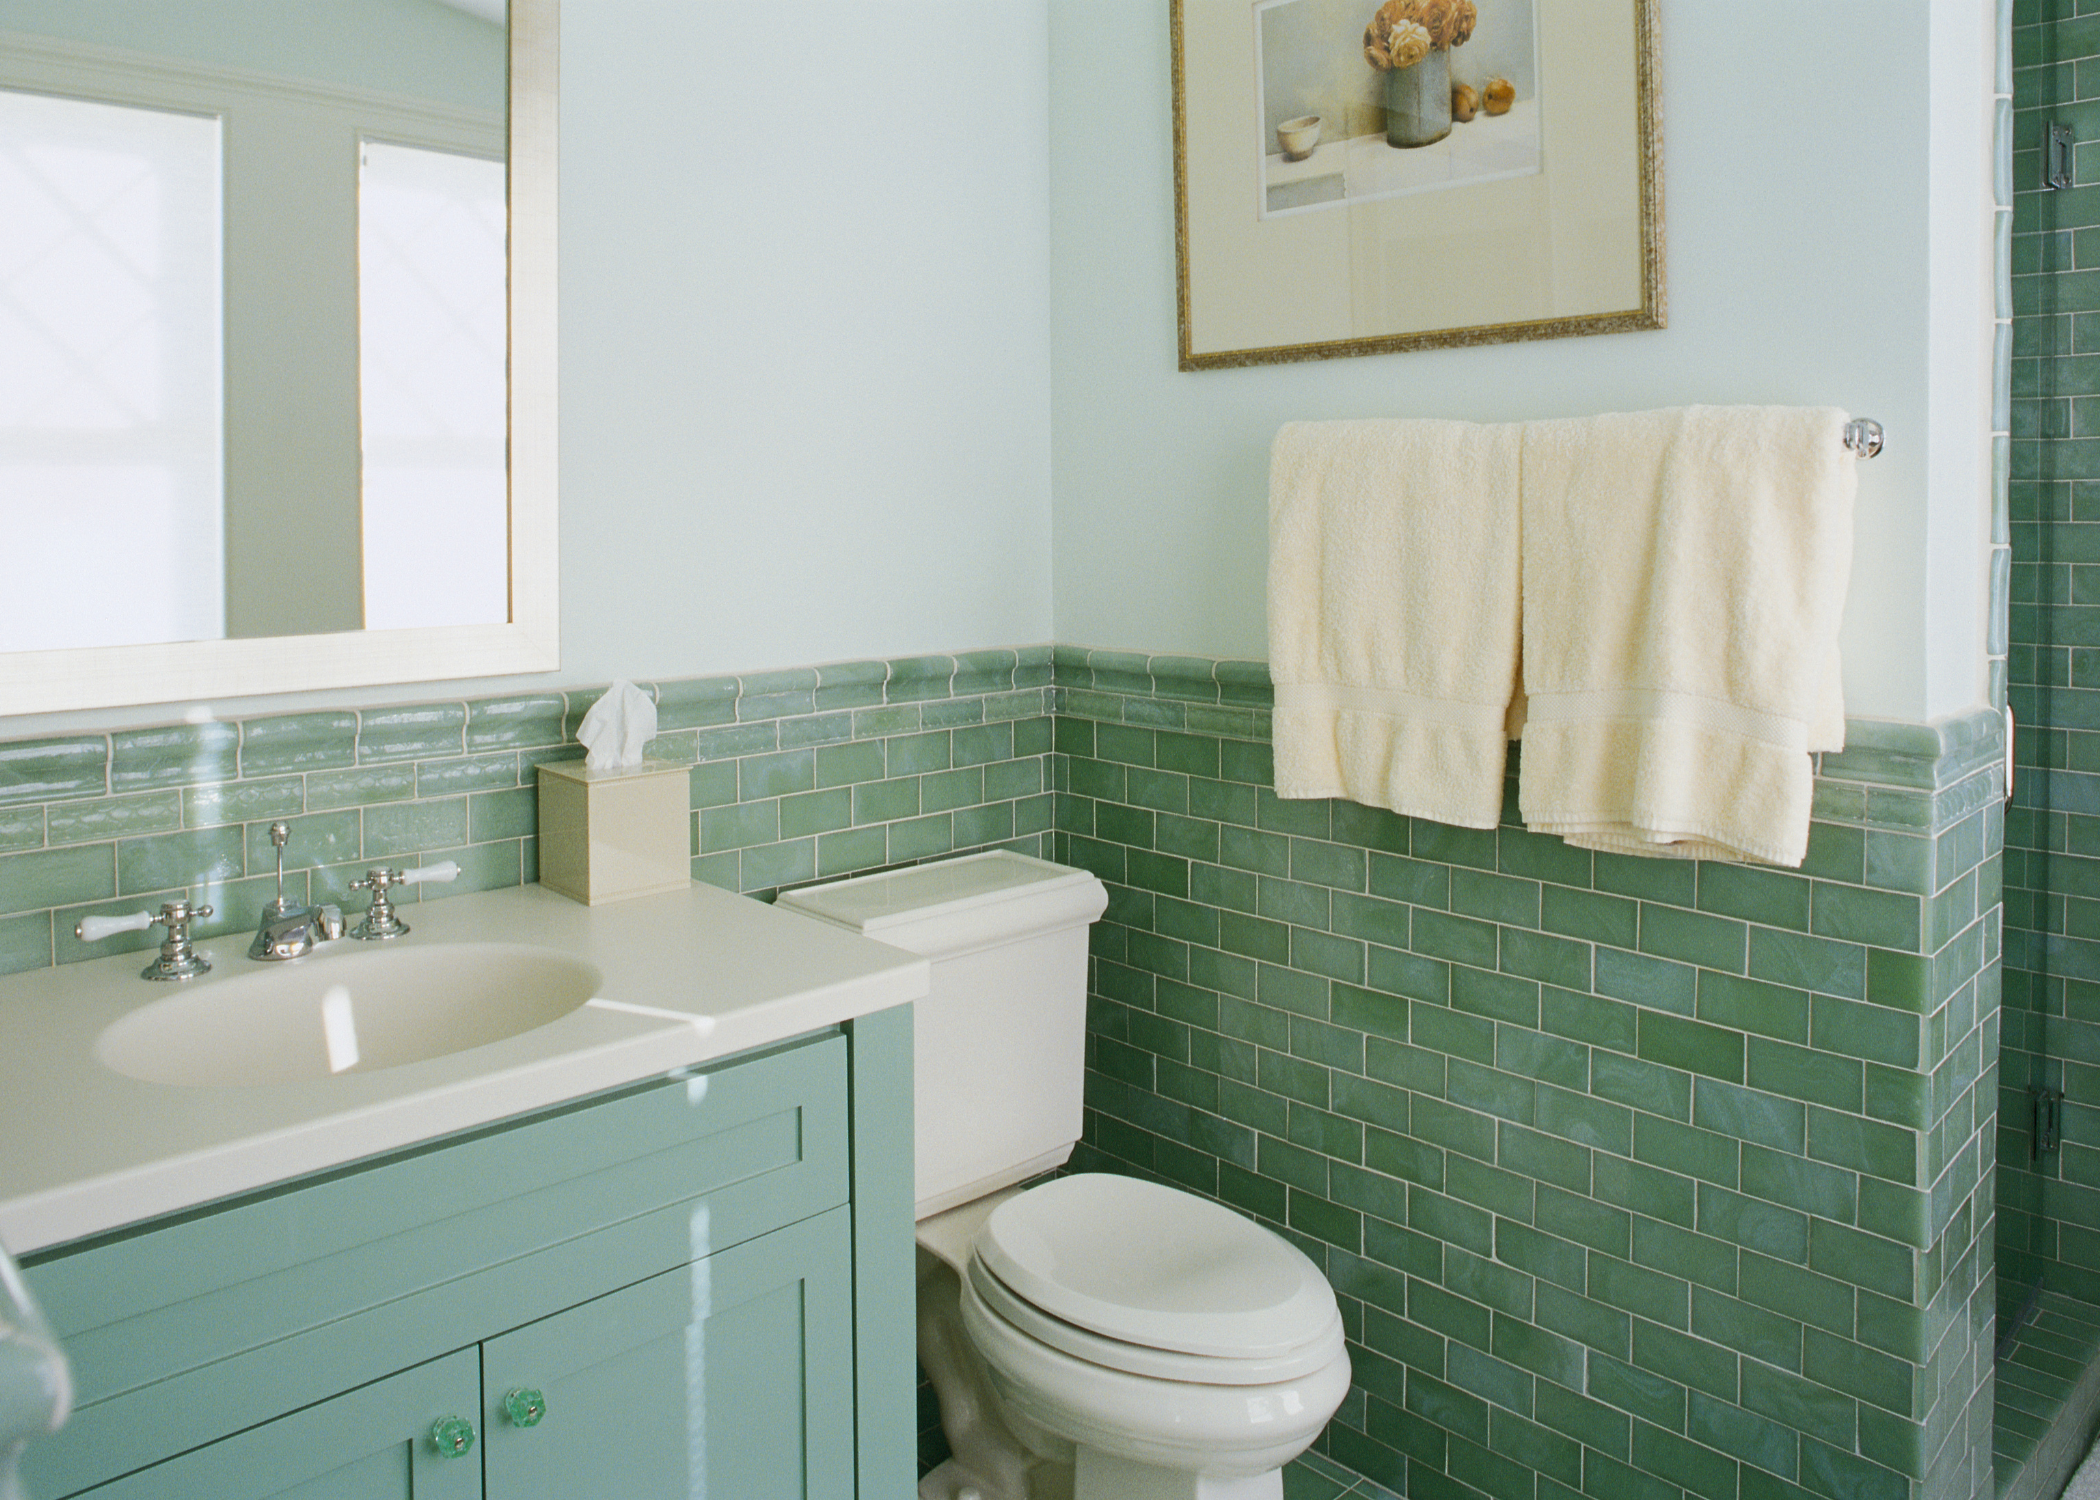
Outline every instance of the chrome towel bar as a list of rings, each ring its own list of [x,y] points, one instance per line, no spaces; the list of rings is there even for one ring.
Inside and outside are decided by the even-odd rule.
[[[1880,423],[1872,419],[1853,419],[1846,423],[1843,430],[1843,443],[1861,459],[1873,458],[1881,451],[1883,444],[1883,429]]]

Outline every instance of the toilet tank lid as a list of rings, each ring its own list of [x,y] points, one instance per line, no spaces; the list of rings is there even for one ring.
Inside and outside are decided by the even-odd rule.
[[[1224,1206],[1166,1186],[1110,1174],[1077,1174],[1050,1181],[1003,1203],[988,1217],[976,1240],[976,1257],[1010,1290],[1046,1313],[1109,1337],[1158,1349],[1227,1358],[1275,1357],[1296,1350],[1322,1333],[1338,1314],[1332,1290],[1312,1260],[1281,1237]]]
[[[1093,921],[1106,906],[1106,892],[1094,875],[1003,849],[782,892],[777,903],[917,952],[929,952],[945,944],[921,942],[918,934],[949,933],[954,924],[944,919],[977,915],[998,926],[1002,916],[1024,931]]]

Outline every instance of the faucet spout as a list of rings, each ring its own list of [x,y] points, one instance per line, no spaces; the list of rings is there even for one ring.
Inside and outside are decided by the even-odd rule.
[[[342,938],[345,925],[340,909],[331,904],[293,909],[280,915],[267,907],[249,951],[249,958],[267,961],[284,961],[304,956],[321,943]]]
[[[300,905],[287,898],[284,891],[283,853],[291,830],[285,822],[272,823],[269,832],[277,857],[277,896],[262,909],[257,934],[248,951],[251,959],[282,962],[304,956],[320,943],[343,937],[344,922],[339,908],[331,905]]]

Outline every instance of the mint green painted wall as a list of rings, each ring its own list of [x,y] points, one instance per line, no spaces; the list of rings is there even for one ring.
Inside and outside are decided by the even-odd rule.
[[[1761,8],[1754,39],[1731,7],[1659,1],[1669,328],[1663,331],[1194,373],[1178,373],[1169,40],[1158,8],[1118,0],[1060,0],[1051,7],[1051,204],[1055,443],[1054,639],[1196,655],[1263,658],[1267,445],[1280,422],[1301,418],[1421,416],[1506,420],[1705,402],[1832,403],[1885,422],[1889,447],[1860,473],[1859,549],[1844,637],[1849,712],[1918,723],[1983,702],[1987,444],[1990,8],[1964,0],[1868,0],[1839,7],[1789,0]],[[1424,270],[1463,277],[1463,264]]]
[[[785,663],[896,656],[1050,637],[1047,7],[1042,0],[910,0],[829,25],[794,6],[726,0],[572,0],[564,9],[561,46],[562,662],[559,672],[410,690],[481,697],[764,670]],[[384,685],[336,693],[42,716],[0,725],[9,737],[154,725],[193,711],[217,717],[390,705],[404,690]]]
[[[376,91],[469,108],[502,110],[506,99],[507,52],[504,29],[437,0],[307,0],[293,11],[278,0],[210,0],[190,5],[167,0],[5,0],[0,5],[0,28],[211,65]]]

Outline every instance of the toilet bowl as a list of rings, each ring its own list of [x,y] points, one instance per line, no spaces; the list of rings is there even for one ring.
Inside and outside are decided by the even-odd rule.
[[[952,1457],[920,1483],[921,1500],[1281,1500],[1281,1468],[1313,1442],[1349,1390],[1350,1368],[1334,1294],[1314,1264],[1286,1240],[1226,1207],[1171,1187],[1111,1174],[1073,1174],[1026,1185],[1067,1158],[1080,1133],[1088,928],[1106,906],[1106,892],[1093,876],[1001,850],[782,894],[781,904],[931,958],[932,989],[915,1010],[919,1356],[939,1399]]]

